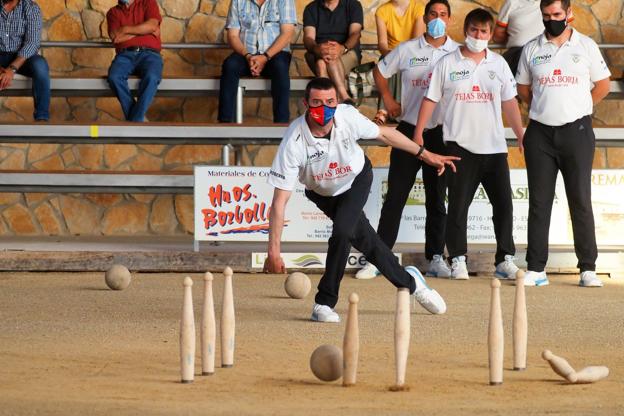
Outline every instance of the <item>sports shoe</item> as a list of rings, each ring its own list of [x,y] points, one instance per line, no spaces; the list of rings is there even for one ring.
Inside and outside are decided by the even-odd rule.
[[[356,273],[355,276],[356,279],[372,279],[380,275],[381,274],[377,268],[372,263],[368,263]]]
[[[584,287],[602,287],[603,283],[596,275],[595,271],[585,271],[580,273],[580,277],[579,286]]]
[[[430,277],[449,278],[451,275],[451,271],[444,259],[442,255],[434,255],[430,263],[427,271],[426,276]]]
[[[526,271],[524,279],[524,286],[544,286],[549,285],[549,281],[545,272],[545,271],[540,272],[530,271]]]
[[[502,279],[515,280],[516,278],[516,274],[519,269],[513,262],[515,256],[509,255],[505,255],[505,260],[496,266],[495,276]]]
[[[469,280],[469,275],[467,269],[466,260],[466,256],[459,256],[452,259],[451,270],[451,279],[462,280]]]
[[[417,268],[413,266],[408,266],[404,269],[415,279],[416,289],[413,295],[415,299],[424,309],[433,314],[444,314],[446,311],[446,303],[436,290],[430,288],[426,283],[425,279]]]
[[[312,321],[337,323],[340,322],[339,316],[333,309],[326,305],[321,305],[314,303],[311,319]]]

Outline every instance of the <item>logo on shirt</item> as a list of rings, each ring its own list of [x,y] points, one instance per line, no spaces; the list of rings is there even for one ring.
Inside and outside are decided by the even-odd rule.
[[[573,85],[578,85],[579,81],[577,76],[565,75],[561,69],[554,69],[551,76],[543,76],[538,78],[538,82],[540,86],[557,87],[567,87]]]
[[[283,180],[285,180],[286,179],[284,175],[279,173],[272,170],[270,170],[269,174],[272,176],[274,176]]]
[[[319,150],[314,153],[310,155],[307,156],[307,163],[309,164],[316,163],[323,160],[327,158],[327,154],[324,150]]]
[[[531,61],[532,66],[536,66],[548,63],[551,61],[552,55],[550,54],[547,54],[543,55],[535,56]]]
[[[457,102],[468,103],[486,103],[494,101],[494,94],[491,92],[482,91],[478,85],[474,85],[471,92],[455,92],[454,97]]]
[[[421,88],[425,89],[429,86],[432,75],[431,71],[426,78],[416,79],[411,80],[411,83],[412,87],[417,88]]]
[[[316,174],[312,174],[313,179],[317,182],[325,180],[334,180],[342,178],[348,175],[353,172],[350,165],[340,166],[338,162],[330,162],[327,171]]]
[[[489,77],[492,80],[494,80],[496,76],[496,72],[494,71],[488,71]]]
[[[429,57],[414,57],[409,60],[409,67],[422,66],[427,66],[429,63]]]
[[[480,87],[478,85],[474,85],[472,88],[473,93],[474,92],[478,92],[480,91]]]
[[[571,56],[573,63],[579,63],[580,61],[580,55],[578,54],[572,54]]]
[[[452,71],[450,74],[450,80],[453,81],[458,81],[462,80],[467,79],[470,77],[470,70],[463,70],[459,71]]]

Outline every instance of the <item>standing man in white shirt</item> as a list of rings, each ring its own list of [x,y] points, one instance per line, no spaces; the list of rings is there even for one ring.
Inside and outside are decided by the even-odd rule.
[[[445,33],[451,17],[451,8],[447,0],[430,0],[425,7],[424,19],[427,30],[424,35],[401,43],[380,61],[373,72],[378,90],[390,115],[401,120],[396,129],[407,137],[413,137],[420,107],[426,93],[433,68],[440,58],[456,50],[460,46]],[[422,167],[422,174],[425,191],[426,222],[425,227],[425,257],[430,262],[426,275],[436,277],[450,277],[451,272],[444,258],[446,211],[445,201],[446,195],[446,187],[445,176],[438,176],[435,168],[424,164],[412,154],[397,148],[391,149],[388,177],[388,189],[382,208],[377,233],[390,249],[394,246],[398,235],[403,210],[415,181],[418,170]],[[446,153],[442,137],[442,121],[445,105],[437,105],[423,135],[424,145],[427,150],[440,154]],[[388,79],[397,73],[401,74],[402,87],[401,92],[401,103],[397,102],[390,91]],[[356,274],[356,279],[372,279],[380,273],[374,265],[369,263]]]
[[[557,174],[560,170],[565,186],[572,222],[575,250],[580,271],[579,285],[583,287],[601,287],[602,283],[595,273],[597,250],[594,220],[591,199],[591,175],[595,146],[595,140],[591,117],[593,106],[599,102],[608,94],[610,73],[595,41],[568,26],[567,18],[571,15],[570,0],[542,0],[540,6],[545,32],[524,47],[518,69],[517,80],[520,99],[530,105],[529,122],[524,139],[519,143],[525,154],[529,191],[528,241],[527,254],[528,271],[525,277],[525,284],[540,286],[549,284],[544,269],[547,264],[549,228]]]
[[[339,105],[335,86],[329,78],[315,78],[307,84],[304,100],[307,109],[306,113],[291,123],[281,143],[271,169],[268,182],[275,187],[270,214],[270,227],[267,259],[265,263],[265,271],[276,273],[285,272],[280,245],[286,205],[297,181],[305,185],[307,198],[316,204],[333,222],[332,234],[328,242],[326,269],[319,283],[311,320],[323,322],[340,322],[339,316],[333,309],[337,302],[340,283],[343,276],[351,245],[361,252],[398,288],[408,288],[423,307],[435,315],[446,312],[446,305],[438,293],[429,288],[417,268],[410,266],[403,269],[390,249],[380,239],[363,212],[372,181],[372,166],[356,141],[362,139],[377,139],[389,145],[399,147],[414,154],[423,161],[437,167],[439,175],[443,173],[447,164],[454,170],[453,157],[437,155],[428,151],[392,128],[378,126],[359,113],[354,107],[344,104]]]
[[[451,278],[464,280],[469,278],[466,262],[467,246],[467,221],[468,211],[479,184],[483,185],[493,209],[493,222],[497,245],[495,257],[496,275],[501,278],[514,279],[518,268],[513,262],[515,251],[513,236],[513,210],[509,170],[507,159],[507,147],[502,119],[501,109],[517,137],[521,140],[523,133],[519,108],[516,99],[516,88],[514,78],[505,59],[486,48],[491,37],[494,23],[492,15],[484,9],[476,9],[469,12],[464,21],[465,45],[442,58],[434,68],[426,97],[421,106],[414,137],[416,143],[422,143],[424,130],[438,104],[446,107],[443,119],[443,136],[447,149],[447,154],[462,157],[457,163],[459,173],[449,175],[449,202],[446,226],[446,244],[451,261]]]

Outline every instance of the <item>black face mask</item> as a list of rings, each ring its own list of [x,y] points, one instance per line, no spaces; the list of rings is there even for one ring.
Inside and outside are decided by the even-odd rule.
[[[543,22],[546,32],[550,35],[554,37],[561,35],[567,26],[567,17],[562,20],[547,20],[549,21],[544,20]]]

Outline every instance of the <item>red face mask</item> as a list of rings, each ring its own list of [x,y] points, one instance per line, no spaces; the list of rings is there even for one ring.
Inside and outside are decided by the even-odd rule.
[[[308,110],[311,118],[317,123],[322,126],[325,126],[334,116],[337,107],[330,107],[326,105],[321,105],[316,107],[309,107]]]

